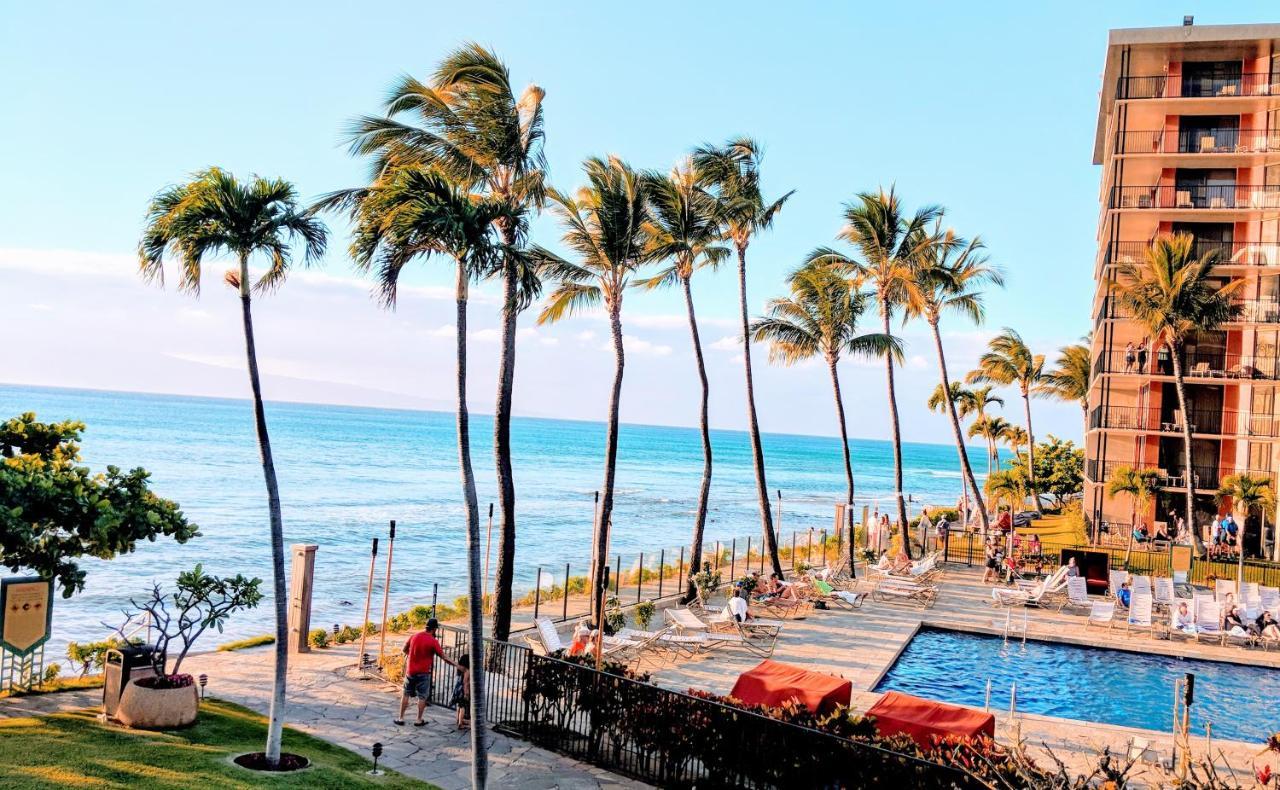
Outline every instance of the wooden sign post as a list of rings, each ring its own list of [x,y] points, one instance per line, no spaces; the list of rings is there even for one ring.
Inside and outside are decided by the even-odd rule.
[[[50,637],[53,593],[53,580],[35,577],[20,577],[0,580],[0,690],[30,689],[40,682],[43,671],[43,647]]]

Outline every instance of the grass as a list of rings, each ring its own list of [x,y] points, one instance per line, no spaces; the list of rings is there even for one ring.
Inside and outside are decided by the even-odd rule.
[[[227,789],[274,787],[339,788],[430,788],[425,784],[391,771],[379,778],[366,775],[372,764],[360,755],[289,728],[284,731],[283,750],[305,755],[312,760],[312,768],[291,774],[274,775],[251,772],[229,762],[232,756],[264,748],[266,720],[252,711],[230,703],[209,699],[202,703],[199,721],[189,729],[160,732],[135,731],[100,723],[92,710],[59,713],[46,716],[0,720],[0,785],[9,790],[37,790],[72,787],[99,788],[149,788],[183,790],[194,787]]]
[[[101,688],[103,684],[103,675],[92,675],[92,676],[59,678],[48,684],[42,684],[29,691],[8,691],[0,692],[0,698],[32,696],[63,691]]]
[[[274,644],[276,638],[271,635],[261,635],[218,645],[217,650],[222,652],[233,651],[261,646]]]

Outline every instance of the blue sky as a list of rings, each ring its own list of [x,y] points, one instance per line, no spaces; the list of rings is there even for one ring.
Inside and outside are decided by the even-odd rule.
[[[1007,290],[990,294],[987,329],[953,324],[947,338],[962,370],[994,328],[1013,325],[1049,356],[1087,330],[1099,173],[1089,160],[1108,28],[1176,24],[1189,12],[1202,24],[1271,21],[1272,4],[1241,2],[1174,8],[1163,2],[826,4],[726,3],[484,3],[439,10],[428,3],[226,3],[202,6],[135,2],[64,9],[36,3],[10,7],[0,34],[0,150],[0,308],[25,320],[31,340],[0,376],[19,382],[238,395],[246,390],[237,366],[241,347],[231,297],[211,287],[199,302],[142,286],[128,272],[146,200],[159,188],[209,164],[291,179],[308,196],[359,183],[364,170],[339,144],[346,120],[377,109],[387,85],[401,72],[425,75],[444,52],[469,39],[491,46],[506,60],[519,87],[534,81],[546,90],[547,152],[554,184],[575,187],[584,155],[616,152],[638,166],[666,169],[696,143],[746,133],[766,142],[766,186],[774,193],[797,190],[772,232],[751,249],[750,297],[756,313],[807,250],[832,240],[842,203],[859,191],[894,184],[909,204],[940,203],[957,231],[982,235],[1009,280]],[[447,272],[423,271],[419,301],[408,299],[394,316],[377,311],[344,259],[345,226],[339,221],[326,268],[259,306],[265,367],[279,397],[393,405],[447,405]],[[556,329],[525,330],[517,407],[528,414],[595,417],[603,414],[607,359],[598,322],[585,318]],[[675,296],[634,295],[625,307],[634,349],[623,414],[634,421],[690,424],[694,418],[688,347]],[[766,430],[831,433],[830,396],[821,370],[765,371],[762,417]],[[741,394],[729,339],[737,292],[726,271],[695,284],[709,344],[722,341],[713,422],[729,429],[742,425]],[[932,350],[917,326],[905,330],[913,360],[904,372],[908,438],[945,441],[944,424],[917,407],[936,381]],[[854,364],[845,371],[857,435],[884,436],[881,371]],[[476,343],[475,408],[488,410],[493,363],[482,334]],[[1079,410],[1046,403],[1038,409],[1048,430],[1079,436]],[[481,299],[472,314],[479,333],[492,329],[495,308]],[[534,227],[537,240],[554,244],[558,231],[546,217]],[[564,387],[577,376],[590,385]]]

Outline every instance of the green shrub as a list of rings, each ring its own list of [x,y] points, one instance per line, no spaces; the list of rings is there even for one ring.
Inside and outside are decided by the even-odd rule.
[[[330,642],[330,637],[329,632],[321,628],[310,630],[308,637],[308,644],[313,648],[321,649],[329,647]]]
[[[221,644],[217,648],[218,651],[228,652],[255,647],[274,644],[276,638],[272,635],[261,635],[244,639]]]
[[[55,683],[58,679],[61,672],[61,666],[57,663],[52,663],[44,669],[41,685],[50,685]]]
[[[635,620],[642,630],[648,630],[651,621],[656,612],[656,606],[652,600],[645,600],[636,606],[634,612]]]

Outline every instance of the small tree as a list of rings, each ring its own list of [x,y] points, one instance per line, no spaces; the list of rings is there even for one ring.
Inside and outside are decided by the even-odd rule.
[[[1047,441],[1038,443],[1035,452],[1035,476],[1041,493],[1053,496],[1055,507],[1063,507],[1069,497],[1081,493],[1083,486],[1083,472],[1084,452],[1069,440],[1062,440],[1050,434]],[[1019,454],[1011,467],[1026,473],[1027,456]]]
[[[197,639],[211,627],[221,633],[229,616],[236,611],[255,608],[262,599],[260,578],[249,579],[239,574],[233,577],[219,577],[204,574],[202,565],[197,564],[193,570],[181,572],[177,579],[175,592],[167,595],[158,583],[153,584],[150,597],[140,602],[131,598],[134,611],[125,613],[125,622],[118,630],[123,640],[127,628],[136,620],[149,616],[151,629],[156,636],[152,664],[158,679],[158,686],[173,687],[189,685],[189,678],[180,678],[178,673],[184,659]],[[178,649],[176,656],[169,662],[171,645]]]
[[[1154,470],[1140,470],[1127,466],[1121,466],[1114,471],[1107,485],[1107,494],[1111,497],[1123,494],[1130,495],[1132,502],[1130,528],[1125,560],[1128,565],[1133,541],[1133,531],[1136,526],[1139,511],[1145,512],[1156,487],[1158,476]]]
[[[1237,540],[1238,560],[1237,590],[1243,589],[1243,543],[1245,522],[1249,512],[1255,508],[1274,510],[1276,503],[1275,493],[1269,477],[1245,473],[1225,476],[1215,497],[1219,503],[1230,501],[1239,523]]]
[[[66,598],[84,588],[86,575],[74,561],[84,555],[106,560],[133,551],[140,540],[154,541],[158,536],[171,537],[181,544],[200,534],[196,526],[188,522],[175,502],[156,496],[148,486],[149,473],[140,467],[127,472],[109,465],[104,473],[94,474],[79,464],[79,439],[86,426],[77,420],[43,424],[30,412],[0,424],[0,563],[15,572],[25,568],[58,581]]]

